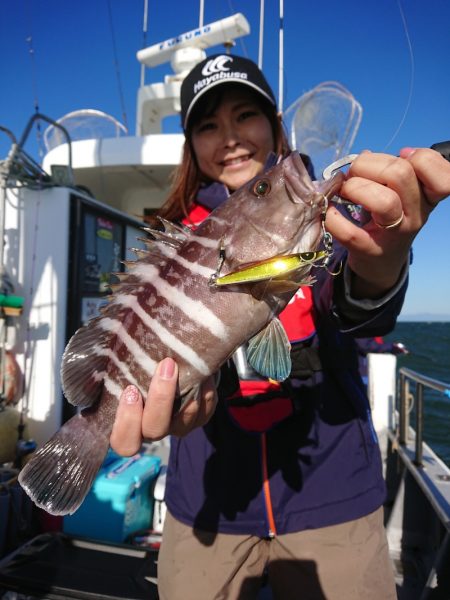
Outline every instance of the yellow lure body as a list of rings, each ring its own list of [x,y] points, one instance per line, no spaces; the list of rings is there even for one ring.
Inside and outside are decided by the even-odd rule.
[[[242,284],[263,281],[271,279],[284,277],[286,275],[296,271],[306,265],[311,264],[323,259],[327,256],[327,251],[322,251],[298,253],[284,256],[273,257],[265,260],[247,264],[234,271],[222,276],[213,276],[211,284],[215,286],[222,286],[234,284]]]

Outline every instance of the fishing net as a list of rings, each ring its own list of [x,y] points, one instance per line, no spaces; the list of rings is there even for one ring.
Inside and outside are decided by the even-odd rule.
[[[57,123],[66,129],[70,137],[71,141],[91,139],[100,139],[124,136],[128,134],[127,128],[112,116],[97,110],[91,109],[84,109],[69,113],[57,120]],[[44,132],[43,139],[47,151],[67,142],[66,138],[62,130],[51,124]]]
[[[350,152],[362,118],[362,107],[345,87],[337,82],[329,81],[320,84],[297,99],[285,112],[283,118],[285,123],[292,148],[309,155],[313,162],[317,179],[321,176],[323,169],[331,163]]]

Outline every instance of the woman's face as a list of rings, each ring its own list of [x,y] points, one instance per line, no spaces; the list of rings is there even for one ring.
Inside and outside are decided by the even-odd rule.
[[[192,128],[192,145],[200,171],[204,177],[223,183],[232,191],[240,187],[262,171],[268,154],[274,150],[274,142],[271,124],[250,90],[235,88],[224,91],[220,102],[215,110],[211,114],[200,119]]]

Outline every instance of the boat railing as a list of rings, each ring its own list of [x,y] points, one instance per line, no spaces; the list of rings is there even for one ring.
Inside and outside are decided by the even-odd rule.
[[[423,466],[423,444],[424,422],[424,389],[431,389],[440,392],[449,397],[450,397],[450,384],[429,377],[405,367],[399,369],[399,388],[398,392],[399,404],[398,403],[399,417],[398,442],[402,445],[406,445],[409,441],[410,429],[410,415],[414,406],[415,408],[415,449],[414,464],[419,467]],[[411,386],[412,381],[415,385]]]
[[[23,186],[33,187],[47,185],[73,185],[71,139],[67,130],[59,123],[40,113],[35,113],[29,120],[19,141],[17,141],[15,137],[6,127],[0,126],[0,132],[4,133],[10,137],[12,144],[10,150],[6,159],[0,162],[0,183],[2,187],[16,187],[18,182]],[[60,130],[67,143],[68,159],[67,165],[55,165],[50,175],[24,150],[25,144],[34,125],[42,121]]]
[[[388,440],[385,458],[386,499],[385,506],[385,523],[391,557],[394,565],[399,595],[401,599],[428,600],[435,598],[450,598],[446,592],[450,589],[450,572],[448,568],[450,561],[450,468],[429,445],[424,438],[424,427],[426,415],[425,405],[437,395],[450,396],[450,385],[402,366],[396,372],[395,411],[387,431]]]

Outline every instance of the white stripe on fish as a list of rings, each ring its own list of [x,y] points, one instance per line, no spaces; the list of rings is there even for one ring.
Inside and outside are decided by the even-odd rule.
[[[106,375],[104,379],[104,386],[108,392],[118,400],[119,400],[121,394],[123,390],[121,386],[119,385],[114,381],[107,375]]]
[[[114,333],[127,348],[128,351],[132,354],[135,361],[139,363],[150,376],[153,376],[156,370],[157,362],[150,357],[141,347],[136,340],[129,335],[125,330],[123,322],[116,319],[112,319],[108,317],[103,317],[99,322],[99,326],[104,330]]]
[[[206,267],[197,263],[198,262],[192,262],[177,254],[172,252],[169,254],[168,250],[173,251],[174,249],[168,246],[162,244],[160,249],[162,253],[171,258],[175,262],[179,264],[184,268],[195,274],[197,274],[203,277],[208,280],[214,274],[215,270],[209,267]],[[134,267],[133,273],[137,272],[136,271],[136,267]]]
[[[118,294],[115,298],[115,302],[132,310],[144,324],[150,330],[169,348],[175,352],[196,369],[200,373],[205,376],[211,375],[211,372],[207,364],[191,347],[182,342],[167,329],[143,310],[135,296],[123,294]]]
[[[128,381],[130,385],[131,384],[136,386],[145,398],[147,391],[142,388],[131,372],[127,365],[120,360],[112,349],[108,348],[104,348],[96,346],[93,351],[93,353],[102,356],[106,356],[115,364],[118,369]]]
[[[171,305],[176,307],[182,311],[187,316],[196,323],[208,329],[210,333],[222,341],[226,341],[229,336],[228,330],[220,319],[203,303],[188,296],[180,289],[172,286],[159,276],[159,270],[151,264],[143,264],[139,264],[133,269],[133,274],[139,276],[142,281],[150,283]],[[215,271],[211,269],[204,269],[207,273],[208,279]],[[184,261],[188,264],[194,264]]]

